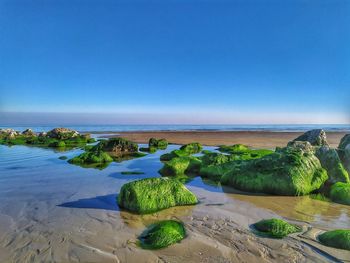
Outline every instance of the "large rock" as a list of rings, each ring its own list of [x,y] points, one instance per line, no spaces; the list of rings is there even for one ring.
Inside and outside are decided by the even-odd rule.
[[[198,172],[200,168],[201,162],[198,158],[190,156],[185,156],[183,157],[177,157],[172,159],[164,164],[163,168],[159,170],[159,173],[163,175],[164,176],[174,176],[188,174],[194,174]]]
[[[300,136],[293,140],[296,141],[306,141],[310,142],[311,145],[316,146],[327,146],[328,144],[326,138],[326,134],[324,130],[320,129],[315,129],[306,132]]]
[[[337,152],[335,149],[332,149],[327,146],[323,146],[319,148],[318,148],[316,152],[316,155],[320,161],[322,166],[327,172],[329,178],[328,181],[330,183],[342,182],[346,183],[349,182],[349,176],[341,161]]]
[[[345,150],[345,149],[349,144],[350,146],[350,134],[346,134],[341,140],[338,147],[341,150]]]
[[[47,137],[51,138],[60,139],[67,139],[76,137],[80,134],[76,131],[71,129],[65,128],[55,128],[48,132],[47,133]]]
[[[150,150],[152,148],[161,149],[163,150],[167,148],[168,144],[168,143],[166,139],[162,139],[150,138],[149,142],[149,146]]]
[[[29,136],[36,136],[35,131],[34,133],[31,129],[27,129],[23,131],[22,134],[22,135]]]
[[[9,129],[0,129],[0,136],[3,137],[14,138],[19,135],[21,134],[17,131],[16,131],[13,129],[7,128]]]
[[[310,142],[306,141],[292,141],[287,144],[288,147],[292,147],[298,149],[299,149],[306,153],[314,153],[315,151],[315,147],[310,144]]]
[[[105,152],[109,152],[109,153],[117,156],[130,154],[139,152],[138,151],[138,145],[135,143],[123,138],[112,138],[108,140],[102,141],[98,144],[97,148]]]
[[[121,207],[136,213],[143,214],[155,212],[164,209],[175,206],[188,205],[193,205],[198,203],[196,196],[191,192],[180,182],[178,180],[166,178],[149,178],[131,182],[123,185],[118,196],[118,205]]]
[[[274,153],[258,159],[236,162],[232,162],[231,171],[223,175],[221,179],[221,183],[245,191],[281,195],[304,195],[320,188],[328,178],[327,173],[322,167],[319,160],[314,154],[308,153],[304,153],[302,150],[291,147],[286,147]]]
[[[349,183],[345,183],[339,182],[333,185],[332,186],[330,192],[330,197],[332,201],[343,204],[350,205],[350,185]]]

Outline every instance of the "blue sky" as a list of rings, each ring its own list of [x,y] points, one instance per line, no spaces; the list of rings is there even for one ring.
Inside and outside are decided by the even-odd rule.
[[[66,0],[46,1],[0,1],[0,112],[93,113],[92,124],[98,115],[133,116],[135,122],[184,123],[349,123],[350,75],[350,1],[328,0],[263,1],[259,0],[203,1],[71,1]],[[115,118],[115,122],[128,122],[123,118]]]

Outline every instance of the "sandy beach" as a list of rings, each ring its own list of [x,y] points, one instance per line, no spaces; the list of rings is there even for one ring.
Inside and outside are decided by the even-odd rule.
[[[148,143],[149,138],[154,137],[167,139],[170,143],[179,144],[184,144],[194,142],[198,142],[204,145],[212,146],[236,144],[239,143],[247,145],[256,148],[268,148],[273,149],[277,146],[281,147],[286,145],[290,141],[302,134],[302,132],[280,132],[258,131],[152,131],[148,132],[141,131],[139,132],[116,132],[115,135],[111,132],[107,137],[116,137],[120,136],[139,143]],[[344,132],[327,132],[327,139],[330,146],[337,147],[341,138],[347,133]]]

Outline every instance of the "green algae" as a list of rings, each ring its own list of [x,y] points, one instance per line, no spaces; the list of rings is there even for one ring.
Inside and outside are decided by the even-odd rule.
[[[331,200],[335,202],[347,205],[350,205],[350,183],[346,183],[338,182],[331,186],[330,195]]]
[[[134,181],[123,185],[118,196],[118,205],[122,208],[140,214],[144,214],[156,212],[174,206],[189,205],[193,205],[198,203],[196,196],[191,192],[178,180],[166,178],[147,178],[140,180]]]
[[[339,249],[350,250],[350,230],[348,229],[338,229],[336,230],[328,231],[318,236],[319,241],[324,245],[331,247],[337,248]]]
[[[185,228],[182,222],[171,220],[164,220],[151,225],[139,236],[140,246],[145,249],[158,249],[167,247],[175,243],[179,242],[186,237],[186,233]]]
[[[164,164],[164,166],[158,172],[164,176],[174,176],[188,174],[193,174],[198,173],[198,172],[200,168],[201,162],[198,158],[190,156],[187,156],[183,157],[177,157],[172,159]]]
[[[162,139],[150,138],[149,141],[148,146],[149,144],[149,148],[152,148],[164,150],[166,149],[168,145],[168,141],[166,139]]]
[[[232,162],[231,171],[225,174],[220,178],[223,185],[228,185],[243,191],[282,195],[304,195],[320,188],[328,178],[327,172],[322,168],[320,163],[316,156],[290,147],[286,147],[272,154],[267,155],[261,158],[242,161]]]
[[[294,233],[301,232],[301,227],[289,223],[283,220],[272,218],[274,219],[270,219],[262,220],[252,225],[255,229],[257,234],[269,237],[276,238],[282,238],[290,234]]]
[[[146,174],[144,172],[140,171],[122,171],[121,174],[124,175],[137,175]]]

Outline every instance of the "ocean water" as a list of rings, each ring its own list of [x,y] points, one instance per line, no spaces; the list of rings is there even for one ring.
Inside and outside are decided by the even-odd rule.
[[[50,125],[22,126],[8,126],[0,124],[0,128],[13,128],[19,131],[22,131],[29,128],[39,132],[44,131],[48,131],[56,127],[66,127],[82,132],[98,132],[105,133],[112,132],[135,131],[196,131],[200,130],[213,131],[261,131],[284,132],[301,132],[313,129],[323,129],[327,131],[341,131],[350,132],[350,125],[346,124],[323,124],[311,125],[305,124],[291,125],[58,125],[54,126]]]

